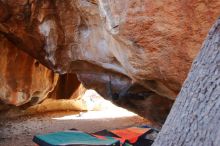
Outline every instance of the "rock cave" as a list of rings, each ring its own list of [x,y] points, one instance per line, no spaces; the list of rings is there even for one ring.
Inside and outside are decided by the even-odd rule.
[[[208,81],[212,81],[211,77],[206,79],[207,83],[203,83],[201,88],[207,88],[207,91],[192,89],[187,96],[184,92],[188,86],[197,87],[196,83],[202,82],[203,78],[197,78],[201,74],[213,66],[219,70],[218,61],[219,53],[214,53],[205,58],[204,50],[220,50],[220,23],[218,18],[220,14],[220,0],[169,0],[165,1],[151,0],[0,0],[0,97],[0,146],[28,146],[33,145],[32,138],[35,134],[78,128],[87,132],[93,132],[98,130],[125,127],[135,125],[147,124],[161,130],[153,146],[189,146],[193,145],[208,146],[218,146],[220,131],[216,131],[217,135],[213,136],[212,142],[199,143],[196,139],[193,143],[187,144],[186,140],[180,136],[175,138],[183,141],[172,142],[166,134],[172,137],[172,133],[179,133],[174,130],[166,130],[173,126],[181,131],[180,125],[181,121],[179,117],[173,118],[175,114],[174,110],[178,110],[177,105],[188,99],[196,93],[206,95],[208,88],[215,84],[212,92],[218,94],[213,90],[220,86],[217,78],[213,80],[213,84],[208,84]],[[215,60],[215,65],[208,65],[204,60]],[[215,124],[219,130],[220,122],[219,118]],[[207,76],[217,74],[213,71],[208,73]],[[166,119],[173,105],[173,109],[167,120]],[[199,138],[200,134],[194,128],[195,132]],[[172,124],[172,120],[180,123]],[[206,99],[212,98],[211,93]],[[206,137],[201,134],[201,140]],[[203,65],[207,67],[202,70]],[[200,68],[195,65],[200,64]],[[215,101],[219,105],[220,101]],[[212,55],[217,57],[213,59]]]

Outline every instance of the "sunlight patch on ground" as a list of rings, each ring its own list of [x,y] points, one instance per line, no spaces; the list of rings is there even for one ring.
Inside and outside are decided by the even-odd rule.
[[[102,98],[96,91],[92,90],[87,90],[85,94],[84,94],[82,98],[85,102],[88,110],[87,112],[80,112],[80,114],[66,116],[53,118],[53,119],[58,120],[67,120],[84,119],[94,119],[113,118],[117,118],[128,117],[132,117],[137,116],[136,114],[125,109],[118,107],[110,102]]]
[[[95,111],[81,112],[80,114],[74,115],[70,115],[61,117],[53,118],[51,119],[60,120],[74,120],[81,119],[79,120],[84,119],[101,119],[114,118],[131,117],[137,116],[137,115],[133,113],[123,109],[119,109],[121,110],[114,109],[114,110]]]

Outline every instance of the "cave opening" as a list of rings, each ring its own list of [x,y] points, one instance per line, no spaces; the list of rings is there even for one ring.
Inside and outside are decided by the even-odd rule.
[[[161,119],[160,115],[166,116],[167,112],[165,107],[155,110],[155,106],[159,106],[163,103],[166,106],[167,102],[159,97],[158,98],[150,92],[142,92],[145,90],[139,85],[134,85],[130,87],[127,87],[126,92],[121,93],[120,97],[126,98],[126,96],[131,99],[128,103],[120,102],[115,99],[110,100],[109,98],[105,99],[93,89],[86,89],[78,79],[76,74],[64,74],[58,76],[57,82],[52,91],[47,96],[45,99],[36,98],[41,94],[38,90],[34,95],[27,103],[18,107],[10,105],[1,104],[1,117],[0,115],[1,139],[0,144],[5,145],[10,145],[15,142],[21,145],[29,145],[33,144],[32,139],[34,135],[53,132],[75,128],[87,132],[93,132],[105,129],[114,129],[128,127],[130,126],[149,125],[160,128],[161,124]],[[147,115],[151,118],[146,117],[142,117],[135,113],[137,109],[139,113],[144,108],[146,108],[142,115]],[[145,101],[149,101],[141,107],[136,107]],[[139,95],[153,96],[149,98],[145,98]],[[129,111],[121,107],[124,107],[132,111]],[[137,104],[131,103],[133,102],[137,102]]]

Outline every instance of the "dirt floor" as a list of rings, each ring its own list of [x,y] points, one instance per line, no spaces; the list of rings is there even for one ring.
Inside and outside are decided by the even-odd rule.
[[[34,143],[32,141],[33,136],[37,134],[41,134],[45,133],[52,132],[74,128],[88,132],[95,132],[104,129],[111,129],[127,127],[137,125],[150,124],[146,120],[134,114],[123,109],[117,109],[112,110],[97,111],[83,112],[72,112],[68,111],[64,112],[56,112],[44,113],[38,114],[34,116],[25,116],[6,118],[0,118],[0,146],[34,146]]]

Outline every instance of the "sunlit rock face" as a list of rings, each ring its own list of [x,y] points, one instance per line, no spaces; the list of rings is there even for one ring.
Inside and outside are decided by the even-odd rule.
[[[209,3],[202,1],[195,0],[191,1],[172,1],[130,0],[112,1],[114,0],[99,0],[96,4],[85,1],[78,1],[76,4],[81,16],[81,24],[79,28],[79,43],[78,48],[81,52],[77,53],[80,60],[87,60],[103,67],[104,68],[118,72],[127,76],[134,82],[136,82],[162,96],[174,99],[179,91],[182,84],[186,76],[192,61],[202,44],[201,44],[206,35],[208,30],[219,14],[220,5],[220,1],[213,1]]]
[[[54,71],[61,73],[67,73],[74,72],[78,74],[84,73],[93,75],[102,74],[100,78],[96,77],[97,82],[103,82],[102,76],[108,75],[112,71],[127,77],[134,83],[139,83],[144,87],[162,96],[174,99],[179,91],[189,69],[191,62],[196,55],[207,32],[210,27],[219,14],[220,2],[217,0],[211,2],[195,0],[191,1],[179,1],[127,0],[114,1],[112,0],[65,0],[51,1],[53,0],[39,1],[31,1],[23,0],[17,1],[10,0],[1,2],[1,32],[8,40],[17,45],[18,48],[26,52]],[[104,94],[108,91],[102,91]]]
[[[0,64],[1,68],[0,73],[0,99],[7,104],[19,106],[29,103],[34,104],[38,103],[47,97],[47,96],[54,88],[56,84],[58,76],[53,73],[53,72],[42,65],[37,61],[22,51],[18,49],[4,38],[0,35],[0,47],[1,45],[0,54],[1,58],[0,59]]]
[[[220,4],[219,0],[206,1],[204,0],[184,0],[180,1],[170,0],[165,1],[145,0],[59,0],[20,0],[18,1],[10,0],[0,2],[1,11],[0,12],[0,32],[2,36],[13,44],[19,49],[27,53],[52,70],[60,74],[71,73],[76,73],[79,80],[83,83],[85,87],[95,89],[104,96],[112,100],[127,101],[129,96],[137,94],[148,95],[153,95],[175,99],[187,74],[193,59],[196,55],[209,29],[215,20],[219,16]],[[138,88],[137,92],[129,93],[132,88]]]

